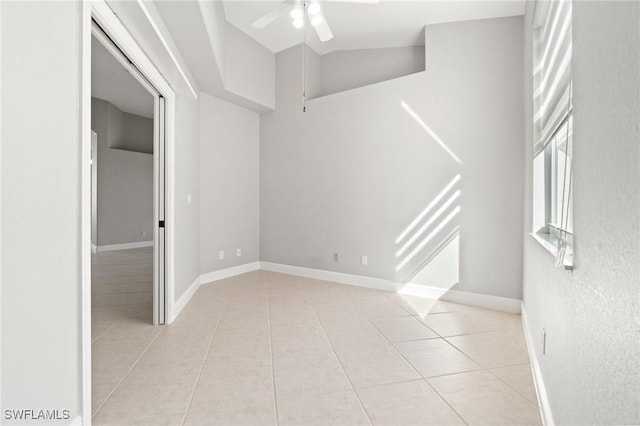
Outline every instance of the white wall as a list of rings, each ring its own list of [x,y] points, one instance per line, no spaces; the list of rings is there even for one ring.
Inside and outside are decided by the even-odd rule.
[[[522,17],[430,26],[426,31],[426,72],[311,100],[303,115],[298,98],[301,89],[300,50],[292,47],[277,56],[277,110],[261,116],[261,260],[396,280],[408,280],[433,248],[431,243],[399,271],[396,238],[457,174],[461,175],[461,213],[432,241],[437,242],[456,225],[460,226],[460,282],[455,289],[520,299],[521,290],[523,114],[522,77]],[[403,101],[463,162],[457,163],[402,105]],[[368,255],[369,266],[360,265],[361,255]],[[338,252],[341,260],[337,263],[332,261],[333,252]]]
[[[198,101],[188,96],[178,96],[176,103],[175,146],[175,222],[175,286],[174,301],[179,299],[184,292],[198,277],[200,273],[199,251],[200,243],[200,182],[199,169],[200,165],[199,156],[199,128],[200,118]],[[191,203],[188,202],[188,194],[191,194]]]
[[[322,56],[322,95],[330,94],[396,78],[425,70],[425,51],[424,46],[406,47],[336,51]]]
[[[219,74],[220,78],[224,79],[225,67],[225,54],[224,49],[226,38],[226,20],[223,2],[211,1],[209,2],[197,2],[201,11],[208,36],[216,62],[217,70]],[[180,8],[184,7],[184,4],[179,4]]]
[[[110,148],[111,132],[117,130],[109,118],[112,112],[117,109],[109,103],[92,97],[92,129],[98,134],[97,175],[97,219],[98,225],[97,242],[100,246],[153,240],[153,154],[150,154]],[[151,127],[149,138],[153,141],[153,131]],[[137,116],[133,116],[145,120],[150,120]],[[124,135],[131,133],[125,130]]]
[[[1,44],[2,58],[2,191],[2,306],[1,378],[3,422],[16,424],[4,419],[4,409],[67,409],[72,420],[79,414],[80,352],[80,246],[79,205],[80,183],[80,4],[73,2],[48,3],[2,2]],[[47,422],[51,424],[69,424],[71,420]]]
[[[259,260],[259,114],[202,93],[200,100],[200,179],[201,185],[200,222],[200,259],[201,273],[206,273],[229,267]],[[218,260],[219,250],[225,250],[225,260]],[[242,249],[242,257],[236,257],[236,248]]]
[[[640,346],[638,335],[640,320],[639,292],[640,274],[640,158],[638,141],[640,134],[639,34],[640,2],[573,2],[574,189],[575,270],[571,273],[555,269],[552,257],[527,235],[524,241],[524,304],[535,353],[538,358],[556,424],[640,424]],[[524,233],[531,232],[532,190],[532,97],[530,15],[525,18],[527,25],[525,83],[527,108],[525,112],[526,132],[525,149],[526,193]],[[542,354],[542,328],[547,332],[546,356]]]
[[[274,84],[275,78],[275,55],[270,51],[247,35],[228,23],[226,27],[224,50],[225,58],[224,86],[226,90],[272,110],[275,106]]]

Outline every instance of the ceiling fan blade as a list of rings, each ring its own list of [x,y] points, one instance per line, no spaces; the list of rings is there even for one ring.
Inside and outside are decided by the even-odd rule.
[[[315,25],[314,28],[321,41],[324,42],[331,40],[333,38],[333,34],[327,22],[325,17],[321,14],[322,19],[318,25]]]
[[[380,0],[324,0],[322,1],[329,2],[334,2],[353,3],[372,4],[376,4],[380,2]]]
[[[287,11],[290,7],[289,1],[286,1],[272,9],[264,15],[256,20],[252,25],[254,28],[261,29],[265,27],[270,24]]]

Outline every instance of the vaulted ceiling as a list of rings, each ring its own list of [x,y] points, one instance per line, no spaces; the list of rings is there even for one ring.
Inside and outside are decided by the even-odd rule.
[[[424,27],[433,24],[524,15],[525,0],[504,0],[496,1],[474,0],[421,0],[415,1],[393,0],[359,0],[355,3],[347,0],[319,0],[324,14],[334,36],[329,42],[321,42],[309,24],[305,30],[295,28],[287,10],[277,19],[263,29],[256,29],[251,25],[254,21],[283,2],[269,0],[259,1],[231,0],[143,0],[133,1],[107,0],[109,5],[123,23],[141,43],[149,47],[148,56],[172,83],[177,93],[192,94],[202,91],[259,112],[273,109],[275,104],[273,54],[303,42],[306,32],[306,44],[321,55],[335,51],[424,45]],[[287,0],[289,5],[298,0]]]
[[[306,28],[306,43],[320,55],[337,50],[365,49],[424,45],[424,25],[451,22],[523,15],[525,6],[525,0],[479,1],[427,0],[419,1],[383,0],[377,3],[370,2],[320,1],[323,13],[334,35],[332,40],[322,43],[308,24]],[[305,29],[294,29],[290,15],[285,12],[271,24],[262,29],[253,28],[251,23],[280,4],[280,1],[257,1],[223,0],[226,18],[228,22],[240,29],[273,52],[278,52],[302,42]]]

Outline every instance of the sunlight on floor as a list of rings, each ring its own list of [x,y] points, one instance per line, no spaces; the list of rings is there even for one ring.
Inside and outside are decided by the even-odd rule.
[[[382,424],[462,424],[466,423],[541,424],[519,315],[509,314],[445,302],[414,297],[264,271],[257,271],[202,286],[172,325],[156,327],[127,319],[115,320],[122,327],[104,330],[93,346],[95,424],[231,425]],[[419,317],[427,305],[429,314],[424,318]],[[99,294],[94,303],[101,305]]]

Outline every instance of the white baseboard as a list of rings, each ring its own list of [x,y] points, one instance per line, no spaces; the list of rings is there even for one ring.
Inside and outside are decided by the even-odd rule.
[[[254,262],[201,274],[173,305],[170,322],[174,321],[196,291],[202,285],[256,270],[260,269],[273,272],[277,272],[373,289],[444,300],[463,304],[512,313],[519,313],[521,308],[521,301],[514,299],[475,293],[465,292],[415,284],[402,284],[389,280],[330,271],[266,262]]]
[[[260,264],[258,261],[249,263],[206,273],[200,275],[200,280],[201,284],[205,284],[227,278],[254,271],[260,268]]]
[[[448,289],[412,283],[408,283],[399,290],[399,293],[409,295],[438,299],[451,302],[511,313],[520,313],[521,307],[521,300],[496,296]]]
[[[524,303],[522,303],[521,310],[521,317],[529,356],[531,365],[532,373],[542,420],[545,426],[555,426],[551,408],[546,390],[537,356],[534,347],[531,332],[529,326]]]
[[[173,303],[171,310],[169,323],[172,323],[178,316],[196,292],[201,285],[253,271],[259,269],[259,262],[253,262],[203,274],[199,275],[175,303]]]
[[[126,243],[107,245],[97,246],[97,252],[101,252],[121,250],[131,249],[138,248],[147,247],[151,247],[154,245],[154,241],[143,241],[141,242]]]
[[[177,301],[173,303],[170,314],[169,323],[173,323],[178,316],[192,297],[196,292],[200,286],[200,276],[198,276],[188,288],[184,292]]]
[[[96,254],[98,250],[97,251],[97,246],[92,243],[91,246],[91,252],[94,254]]]
[[[521,300],[481,294],[450,290],[429,286],[414,284],[403,284],[389,280],[336,272],[301,267],[267,262],[260,262],[260,269],[270,271],[335,282],[386,291],[398,292],[404,294],[437,299],[511,313],[520,313]]]
[[[401,286],[401,284],[388,280],[343,273],[323,270],[314,269],[268,262],[260,262],[260,268],[267,271],[276,272],[294,275],[328,281],[386,291],[396,292]]]

